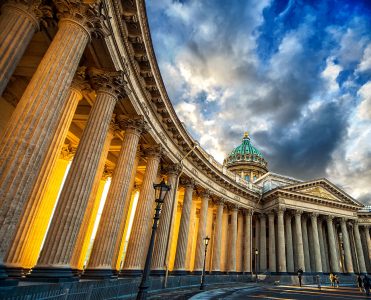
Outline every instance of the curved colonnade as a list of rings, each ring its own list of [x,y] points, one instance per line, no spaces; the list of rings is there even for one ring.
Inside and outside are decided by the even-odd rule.
[[[117,275],[138,276],[143,268],[152,222],[154,198],[153,183],[164,175],[172,187],[164,203],[156,240],[152,266],[152,273],[162,275],[168,270],[176,274],[198,273],[202,270],[204,248],[203,239],[207,234],[212,238],[207,258],[207,270],[217,274],[221,272],[252,272],[255,261],[253,248],[259,250],[258,272],[287,273],[301,268],[307,272],[370,272],[371,247],[368,216],[360,223],[356,212],[363,206],[337,189],[332,189],[339,201],[297,193],[302,188],[298,182],[284,191],[277,189],[263,193],[263,187],[246,181],[219,164],[194,141],[176,115],[164,87],[152,47],[144,1],[107,0],[100,4],[87,4],[77,1],[58,0],[46,3],[36,0],[11,0],[2,6],[0,21],[0,60],[1,92],[8,103],[13,82],[25,70],[18,67],[29,50],[28,45],[39,38],[37,31],[41,29],[51,39],[18,99],[13,100],[14,109],[6,126],[2,127],[0,195],[0,264],[4,265],[0,277],[27,275],[30,280],[57,280],[74,278],[84,269],[82,276],[89,278],[109,278]],[[102,193],[108,177],[110,184],[92,248],[89,248]],[[331,190],[331,184],[324,180],[310,182],[307,186],[324,185]]]

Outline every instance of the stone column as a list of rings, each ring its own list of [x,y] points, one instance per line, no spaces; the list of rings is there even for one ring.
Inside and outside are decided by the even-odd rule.
[[[297,260],[298,264],[298,268],[300,268],[304,271],[306,271],[305,268],[304,253],[303,244],[303,240],[301,222],[301,218],[303,211],[299,210],[296,210],[295,213],[295,225],[296,233],[295,231],[296,238],[297,256],[298,256]]]
[[[354,273],[352,258],[351,251],[349,236],[347,227],[346,220],[345,218],[341,218],[340,225],[341,223],[341,229],[343,240],[344,252],[346,269],[348,273]]]
[[[237,237],[237,221],[238,207],[236,206],[232,206],[230,210],[231,210],[231,222],[230,226],[229,249],[229,253],[228,258],[229,256],[228,272],[236,272],[236,257]]]
[[[79,62],[92,33],[96,33],[102,29],[100,10],[95,10],[89,5],[78,2],[73,3],[61,0],[67,7],[62,11],[58,30],[54,38],[21,98],[4,132],[0,142],[0,203],[2,203],[0,213],[0,266],[9,248],[9,246],[15,235],[17,226],[24,210],[26,202],[29,198],[47,152],[50,146],[62,113],[62,108],[68,99],[67,94]]]
[[[302,227],[303,243],[304,255],[305,267],[305,271],[307,272],[311,272],[310,259],[310,255],[309,251],[310,251],[309,247],[308,236],[307,219],[306,215],[303,215],[302,218]]]
[[[212,268],[212,272],[215,273],[220,273],[221,269],[221,256],[222,234],[222,229],[223,213],[224,201],[220,200],[216,202],[217,206],[217,208],[215,226],[214,240],[213,247]]]
[[[259,251],[260,261],[260,272],[265,272],[267,269],[267,262],[266,243],[266,218],[265,214],[261,214],[260,217],[260,247]]]
[[[155,193],[153,185],[156,181],[160,159],[162,152],[162,148],[159,146],[155,146],[147,149],[145,153],[148,157],[147,164],[140,193],[133,223],[129,240],[122,275],[141,275],[142,269],[143,269],[149,244],[151,231],[151,226],[153,223]]]
[[[269,230],[269,271],[272,273],[276,272],[276,249],[275,244],[276,246],[275,235],[275,222],[274,224],[275,218],[274,211],[270,211],[268,214]]]
[[[37,266],[29,276],[33,278],[48,277],[73,277],[70,267],[74,249],[93,186],[100,159],[108,132],[110,122],[112,118],[113,110],[117,101],[121,94],[120,86],[123,82],[123,74],[119,72],[106,73],[98,70],[91,70],[90,75],[92,79],[93,86],[96,90],[97,96],[81,138],[77,151],[64,185],[42,250],[38,262]],[[59,272],[49,269],[55,269],[58,268]]]
[[[331,272],[339,273],[339,264],[338,260],[336,247],[334,230],[333,225],[333,216],[327,216],[327,228],[329,245],[330,261],[331,262],[330,266]]]
[[[365,225],[364,228],[364,232],[366,240],[368,252],[367,251],[368,255],[370,261],[371,259],[371,247],[370,230],[370,225]],[[371,261],[370,262],[371,264]]]
[[[176,253],[173,272],[175,274],[181,275],[186,273],[186,269],[187,249],[189,234],[192,204],[193,194],[195,183],[194,179],[188,179],[190,180],[185,180],[181,183],[185,186],[185,191],[184,195],[182,213],[181,215],[179,232],[177,244]]]
[[[166,165],[164,170],[167,174],[167,179],[168,183],[171,187],[171,190],[167,194],[162,207],[161,218],[157,231],[152,260],[152,265],[151,270],[153,274],[161,275],[165,275],[165,269],[168,262],[166,261],[168,248],[168,242],[171,237],[172,229],[174,221],[174,216],[176,213],[177,204],[177,200],[175,196],[177,192],[178,186],[178,176],[181,170],[181,166],[177,164]]]
[[[51,145],[47,150],[46,158],[42,164],[40,172],[32,189],[32,193],[27,203],[13,243],[5,261],[8,267],[30,268],[34,266],[40,251],[41,245],[43,240],[57,199],[56,193],[54,198],[49,198],[47,192],[50,184],[51,176],[61,153],[69,152],[65,155],[67,160],[71,160],[76,151],[76,147],[65,147],[62,152],[62,148],[78,103],[83,96],[81,91],[89,87],[84,81],[84,71],[78,73],[69,91],[68,99],[63,108]],[[56,186],[58,193],[60,186]]]
[[[9,1],[1,7],[2,13],[0,17],[0,96],[1,96],[6,87],[8,82],[24,53],[35,32],[40,29],[39,22],[44,17],[52,17],[52,11],[50,7],[43,5],[41,0],[28,0],[26,1]]]
[[[321,249],[319,237],[318,221],[318,213],[312,213],[311,216],[312,231],[314,248],[313,250],[314,252],[315,265],[315,269],[314,271],[318,273],[323,273],[322,264]]]
[[[243,241],[244,227],[243,222],[244,224],[244,217],[242,213],[243,212],[241,212],[237,214],[237,242],[236,261],[236,271],[242,273],[243,271]]]
[[[277,227],[278,251],[278,272],[284,273],[287,272],[286,261],[285,240],[285,235],[284,218],[284,214],[285,208],[283,207],[278,207],[277,212]]]
[[[116,274],[116,264],[119,254],[119,250],[123,236],[127,214],[129,207],[128,195],[130,191],[130,183],[139,141],[141,135],[145,126],[145,122],[143,116],[134,116],[128,117],[120,115],[117,119],[120,125],[121,129],[125,130],[121,147],[116,166],[114,170],[110,187],[107,196],[91,254],[87,268],[84,273],[84,277],[103,278],[109,278]]]
[[[289,272],[294,272],[294,263],[293,246],[292,227],[291,223],[292,217],[292,215],[288,213],[287,215],[286,213],[285,224],[285,231],[286,235],[285,240],[286,244],[287,270]]]
[[[357,254],[360,272],[361,273],[366,274],[367,272],[364,255],[362,245],[359,229],[359,225],[357,221],[355,221],[353,225],[354,235],[355,243]]]
[[[323,225],[322,218],[318,217],[320,218],[317,218],[318,235],[320,248],[321,257],[322,267],[323,272],[328,272],[327,264],[328,258],[326,254],[325,244],[324,238],[325,238],[323,230]]]
[[[245,220],[244,233],[243,254],[243,272],[250,273],[252,272],[251,264],[252,262],[252,256],[251,256],[253,251],[252,248],[252,214],[252,210],[248,209],[249,210],[245,210]]]
[[[204,240],[203,240],[206,236],[207,215],[208,209],[208,202],[210,198],[210,192],[207,190],[202,193],[201,198],[201,206],[199,223],[197,237],[196,250],[194,268],[194,272],[201,272],[203,268],[204,254]]]

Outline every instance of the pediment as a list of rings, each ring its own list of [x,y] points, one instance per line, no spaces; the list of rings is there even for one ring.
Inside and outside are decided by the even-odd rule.
[[[304,194],[313,196],[330,200],[344,202],[324,188],[320,186],[315,186],[317,187],[313,187],[299,190],[295,191]]]

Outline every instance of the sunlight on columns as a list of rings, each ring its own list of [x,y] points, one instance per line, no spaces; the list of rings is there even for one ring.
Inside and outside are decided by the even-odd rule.
[[[210,239],[207,249],[206,264],[206,270],[211,270],[212,268],[212,255],[214,239],[213,229],[214,229],[213,223],[214,217],[214,209],[212,205],[209,205],[208,209],[207,218],[206,234]]]
[[[173,232],[170,239],[171,243],[170,247],[169,262],[169,271],[172,271],[174,266],[176,251],[178,237],[179,233],[180,223],[181,214],[182,210],[180,205],[178,205],[177,208],[176,213],[174,217],[174,223]]]
[[[55,211],[59,198],[62,189],[72,161],[63,159],[58,159],[50,177],[49,181],[34,222],[29,234],[21,260],[22,262],[22,267],[27,268],[32,268],[37,262],[41,250],[44,244],[45,238]]]
[[[190,243],[189,247],[189,251],[187,255],[189,258],[189,270],[192,271],[194,270],[195,257],[196,251],[197,237],[199,221],[199,216],[197,216],[197,206],[198,206],[196,202],[192,202],[192,215],[191,220],[192,222],[189,234],[189,243]]]

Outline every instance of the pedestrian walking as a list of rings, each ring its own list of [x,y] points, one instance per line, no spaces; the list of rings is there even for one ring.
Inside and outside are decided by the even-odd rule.
[[[336,285],[337,288],[339,288],[339,276],[337,275],[335,275],[334,278]]]
[[[316,275],[318,289],[321,290],[321,280],[320,275]]]
[[[329,278],[331,283],[331,287],[335,287],[335,281],[334,274],[332,273],[330,273]]]
[[[297,271],[299,283],[300,288],[302,285],[302,279],[303,271],[300,267],[299,270]]]
[[[363,283],[362,279],[360,275],[357,275],[357,285],[361,293],[362,292],[363,294]]]
[[[363,286],[368,297],[370,294],[370,280],[367,276],[366,274],[363,279]]]

